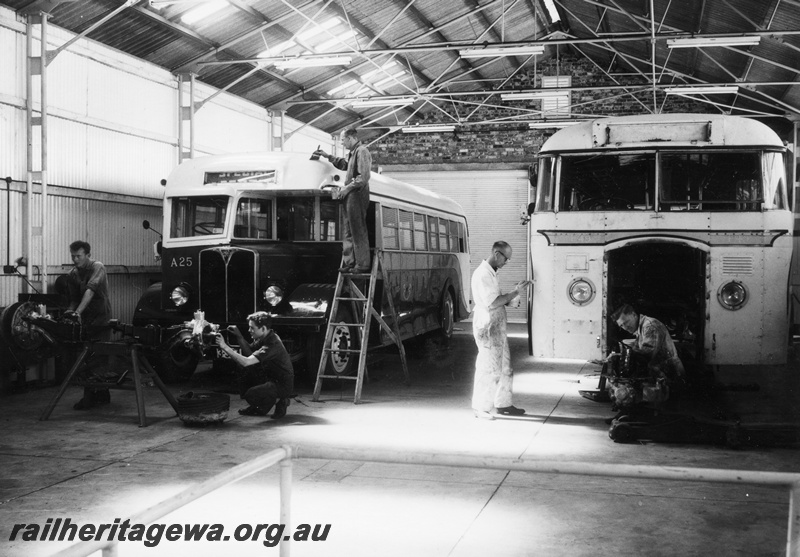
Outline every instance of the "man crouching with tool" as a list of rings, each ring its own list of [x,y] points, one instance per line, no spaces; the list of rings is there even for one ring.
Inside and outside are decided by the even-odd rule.
[[[275,409],[271,419],[279,419],[285,416],[293,390],[293,369],[290,357],[280,338],[271,328],[271,316],[265,312],[257,312],[248,316],[249,332],[254,342],[248,345],[237,326],[231,325],[227,329],[237,340],[241,353],[237,352],[226,343],[222,335],[217,332],[216,339],[219,348],[234,360],[239,367],[237,375],[241,396],[248,402],[249,407],[239,410],[239,414],[249,416],[266,416],[274,405]]]

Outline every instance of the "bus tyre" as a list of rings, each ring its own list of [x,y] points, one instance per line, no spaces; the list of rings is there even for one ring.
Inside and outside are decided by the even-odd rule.
[[[451,290],[447,289],[443,295],[440,310],[440,325],[441,329],[440,334],[442,341],[449,342],[453,335],[455,315],[453,295]]]
[[[333,334],[330,348],[344,350],[360,350],[358,340],[359,336],[357,328],[344,325],[344,323],[354,323],[352,312],[347,308],[339,307],[335,321],[336,325],[333,329]],[[333,375],[339,377],[356,375],[358,363],[358,354],[349,352],[340,352],[332,351],[327,355],[328,359],[326,366],[325,375]]]
[[[199,361],[199,355],[194,351],[180,344],[176,344],[169,347],[160,347],[155,354],[149,358],[155,370],[161,379],[166,383],[176,383],[187,380],[194,372]]]

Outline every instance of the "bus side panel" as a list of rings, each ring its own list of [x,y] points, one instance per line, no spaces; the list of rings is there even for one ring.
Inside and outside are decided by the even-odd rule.
[[[398,319],[398,324],[403,340],[440,328],[440,306],[445,288],[452,286],[457,298],[464,295],[460,291],[461,279],[456,254],[414,253],[386,251],[383,258],[386,275]],[[384,306],[383,313],[388,314],[389,308]],[[387,342],[388,337],[382,341]]]
[[[763,345],[761,362],[768,362],[783,363],[787,362],[790,325],[789,296],[791,292],[784,291],[783,284],[789,285],[791,269],[793,240],[789,235],[778,238],[771,248],[766,250],[767,262],[763,268],[778,271],[774,274],[765,275],[765,294],[767,298],[765,302],[764,315],[765,333],[767,342]]]
[[[708,320],[705,340],[707,363],[721,365],[781,364],[786,362],[788,332],[786,315],[787,311],[787,297],[782,285],[788,281],[790,251],[787,247],[787,241],[778,240],[772,248],[750,247],[720,248],[712,252],[709,271],[710,277]],[[718,293],[721,287],[732,281],[741,282],[747,290],[748,300],[739,310],[728,310],[718,301]],[[752,271],[735,273],[725,269],[726,262],[752,258]]]
[[[603,248],[599,246],[580,246],[570,247],[566,246],[556,250],[554,263],[555,289],[552,294],[555,317],[553,324],[554,330],[554,353],[560,357],[576,359],[589,359],[602,357],[599,339],[602,332],[603,296],[599,295],[602,289],[603,267]],[[590,281],[594,288],[594,297],[585,305],[577,305],[572,302],[568,294],[568,287],[574,279],[582,279]]]
[[[417,335],[419,330],[424,330],[424,312],[420,311],[420,305],[419,291],[423,283],[431,284],[429,271],[418,270],[416,266],[418,255],[413,253],[397,252],[385,252],[383,261],[385,277],[394,304],[394,308],[397,315],[401,338],[406,339]],[[384,313],[388,313],[388,307],[384,309]]]
[[[554,308],[554,296],[555,286],[554,282],[555,248],[548,245],[547,239],[541,235],[532,230],[531,247],[534,279],[531,330],[533,349],[533,356],[537,358],[554,358],[554,332],[553,325],[555,321]]]

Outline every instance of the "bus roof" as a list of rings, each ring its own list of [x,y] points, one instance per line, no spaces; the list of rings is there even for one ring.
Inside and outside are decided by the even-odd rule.
[[[540,153],[606,149],[611,150],[630,148],[679,147],[774,147],[783,148],[783,144],[777,134],[764,124],[755,120],[734,116],[715,114],[659,114],[600,118],[570,126],[558,131],[543,144]]]
[[[259,182],[258,178],[242,178],[239,183],[249,189],[258,189],[259,184],[265,185],[265,189],[296,190],[300,189],[317,190],[326,185],[344,185],[345,172],[337,169],[325,159],[311,161],[309,153],[273,152],[246,153],[205,156],[183,162],[171,172],[167,180],[166,193],[167,197],[208,194],[206,175],[210,174],[218,176],[225,173],[250,173],[251,175],[277,173],[281,184]],[[463,208],[454,200],[436,193],[377,173],[373,171],[370,180],[370,190],[372,195],[423,206],[464,216]],[[237,179],[214,178],[221,184],[237,183]],[[338,181],[334,180],[334,176],[338,176]],[[299,185],[293,187],[293,181]]]

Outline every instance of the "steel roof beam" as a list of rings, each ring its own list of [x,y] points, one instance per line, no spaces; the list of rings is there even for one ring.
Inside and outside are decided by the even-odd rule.
[[[422,95],[425,100],[446,99],[451,97],[490,96],[508,92],[521,92],[519,93],[542,91],[541,87],[532,89],[498,91],[496,90],[454,91],[450,92],[426,93]],[[643,88],[650,88],[649,78],[646,83],[636,84],[624,84],[616,83],[608,85],[584,86],[559,88],[559,90],[574,92],[583,92],[636,89],[627,93],[634,93]],[[740,88],[749,89],[759,86],[800,86],[800,81],[751,81],[736,83]],[[305,100],[287,101],[287,104],[294,105],[316,104],[323,103],[336,104],[329,99],[317,99],[315,100]],[[730,85],[730,82],[702,82],[696,81],[696,85],[719,86]],[[667,82],[657,84],[658,89],[674,86],[676,82]],[[336,100],[343,102],[354,102],[359,97],[347,97]],[[398,95],[379,97],[382,98],[398,98]]]
[[[231,48],[240,42],[262,32],[270,27],[277,26],[296,15],[292,10],[272,20],[262,16],[264,22],[251,29],[244,32],[230,40],[218,45],[216,45],[204,53],[184,63],[180,66],[172,69],[173,73],[180,73],[193,71],[198,63],[221,52]],[[300,6],[301,10],[322,2],[322,0],[310,0]],[[292,35],[283,29],[281,30],[288,35]],[[177,25],[167,20],[166,20],[171,25]]]
[[[455,64],[455,62],[451,62],[451,64],[440,73],[426,88],[426,90],[432,90],[434,86],[441,87],[456,79],[472,73],[473,70],[463,72],[451,77],[445,82],[438,84],[438,81],[448,74]],[[515,0],[507,8],[503,4],[503,11],[496,19],[487,26],[481,34],[470,42],[470,44],[464,46],[471,46],[479,43],[483,38],[506,13],[514,8],[520,0]],[[489,61],[477,67],[482,67],[493,62]],[[534,25],[534,36],[536,36],[537,30],[536,25]],[[501,43],[505,46],[509,46],[509,43]],[[523,66],[518,64],[518,69]],[[534,24],[537,21],[534,18]],[[475,65],[470,66],[474,68]]]
[[[472,15],[472,13],[467,12],[451,19],[433,29],[426,30],[426,31],[401,43],[402,47],[408,45],[416,41],[426,37],[434,33],[438,30],[454,24]],[[322,80],[311,86],[312,89],[326,85],[339,76],[334,76]],[[492,0],[486,4],[483,5],[478,9],[483,10],[499,3],[505,2],[505,0]],[[362,68],[368,64],[364,62],[348,69],[352,71]],[[279,102],[286,102],[300,95],[292,95],[291,97],[284,98]],[[384,54],[388,52],[395,49],[385,49]]]

